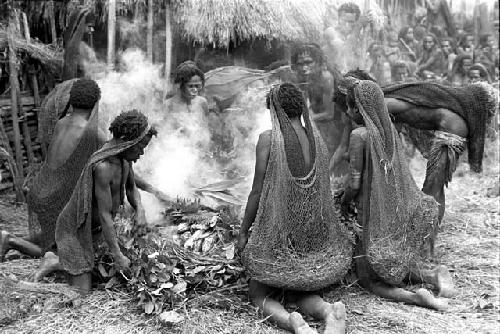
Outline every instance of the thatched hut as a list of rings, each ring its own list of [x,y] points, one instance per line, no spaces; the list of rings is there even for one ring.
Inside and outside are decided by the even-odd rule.
[[[320,42],[323,28],[323,17],[328,1],[286,0],[282,1],[264,0],[209,0],[203,1],[187,0],[173,4],[173,9],[177,33],[183,41],[203,49],[214,57],[224,58],[225,53],[228,63],[217,65],[245,65],[253,67],[258,67],[287,56],[287,44],[295,42]]]
[[[325,11],[326,1],[288,0],[279,1],[267,0],[210,0],[206,1],[186,0],[176,6],[177,22],[181,28],[181,34],[189,40],[193,40],[205,44],[210,44],[220,47],[228,47],[231,42],[237,44],[242,41],[259,38],[284,40],[289,41],[318,41],[321,37],[323,16]]]

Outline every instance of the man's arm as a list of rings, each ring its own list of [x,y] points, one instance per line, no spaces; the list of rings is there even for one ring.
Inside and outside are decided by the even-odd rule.
[[[151,184],[144,180],[144,178],[134,172],[134,181],[137,188],[149,193],[153,195],[159,200],[164,202],[168,205],[173,205],[171,204],[175,203],[175,199],[172,198],[160,190],[155,187]]]
[[[241,252],[245,246],[248,239],[248,232],[254,221],[256,216],[261,195],[270,152],[271,138],[271,131],[266,131],[259,136],[259,138],[256,149],[256,161],[254,178],[251,192],[250,192],[247,203],[243,220],[241,225],[238,243],[238,248]]]
[[[118,242],[113,224],[112,209],[112,197],[110,185],[113,174],[112,166],[106,162],[101,162],[96,167],[94,171],[94,195],[96,199],[99,219],[105,240],[113,255],[115,262],[121,270],[128,268],[130,261],[122,253],[119,247]]]
[[[345,205],[352,201],[356,196],[359,192],[361,188],[361,183],[364,164],[364,159],[365,141],[361,134],[365,131],[367,131],[363,128],[358,128],[353,131],[350,136],[349,153],[349,177],[347,181],[346,187],[342,199],[342,204]]]
[[[135,212],[135,220],[136,224],[142,225],[146,225],[145,212],[141,201],[140,194],[136,186],[133,168],[132,167],[132,163],[129,162],[128,174],[126,182],[125,188],[127,199],[132,207],[134,208]]]
[[[321,87],[322,91],[322,101],[321,112],[317,113],[312,113],[312,119],[316,121],[328,120],[332,120],[334,116],[334,105],[332,101],[333,96],[334,84],[334,79],[331,73],[327,71],[323,71],[322,76],[322,83]]]

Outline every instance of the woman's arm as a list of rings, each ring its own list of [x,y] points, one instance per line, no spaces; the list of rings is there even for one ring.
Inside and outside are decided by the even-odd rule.
[[[270,152],[271,138],[271,131],[266,131],[259,136],[259,138],[256,149],[256,161],[254,178],[251,192],[250,192],[247,203],[243,220],[241,226],[238,241],[238,249],[242,251],[248,240],[248,232],[254,221],[256,216],[263,186]]]
[[[361,188],[362,176],[364,164],[365,148],[365,141],[363,136],[366,132],[366,128],[358,128],[353,131],[350,136],[349,153],[349,176],[343,196],[341,201],[343,205],[346,205],[352,201],[358,194]]]

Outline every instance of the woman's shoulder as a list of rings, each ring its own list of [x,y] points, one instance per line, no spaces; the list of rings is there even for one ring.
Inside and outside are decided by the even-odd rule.
[[[351,138],[353,137],[357,137],[364,140],[365,139],[367,134],[367,129],[363,125],[352,130],[351,134]]]

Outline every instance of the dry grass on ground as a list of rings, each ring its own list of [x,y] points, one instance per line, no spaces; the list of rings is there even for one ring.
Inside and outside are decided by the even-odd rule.
[[[437,257],[440,263],[451,268],[459,295],[450,300],[450,312],[443,313],[387,301],[365,292],[355,284],[337,287],[327,292],[324,296],[331,301],[341,300],[346,304],[348,313],[348,333],[497,333],[500,325],[499,276],[499,197],[488,198],[486,192],[498,179],[498,154],[487,160],[485,171],[481,176],[458,170],[447,191],[447,208],[437,246]],[[5,333],[176,333],[260,333],[284,333],[263,320],[248,303],[242,290],[238,295],[228,292],[203,296],[187,301],[176,310],[185,317],[184,321],[174,327],[162,327],[156,318],[142,315],[133,300],[125,294],[114,291],[96,291],[86,298],[72,299],[59,291],[39,291],[28,289],[12,279],[27,280],[39,260],[17,259],[0,265],[0,332]],[[9,203],[8,197],[1,197],[0,202],[0,228],[7,228],[21,234],[26,233],[26,217],[23,207],[16,207]],[[412,162],[412,169],[418,181],[422,180],[424,162],[417,160]],[[320,330],[322,324],[311,322]]]

